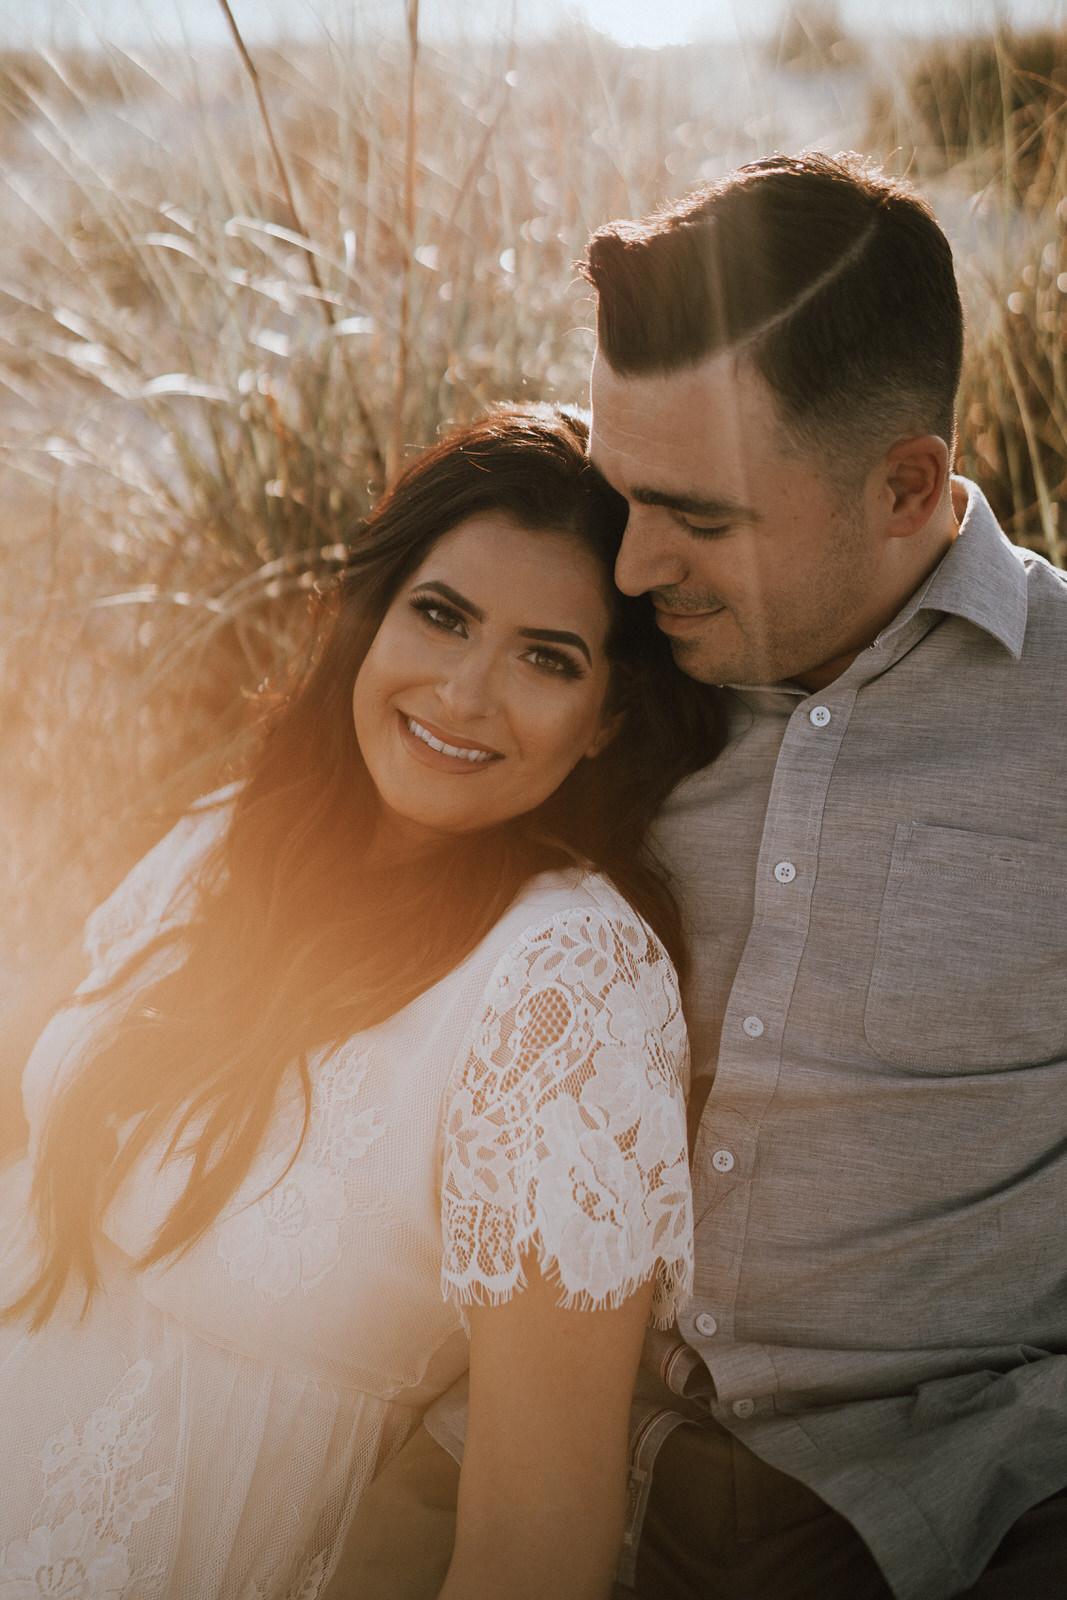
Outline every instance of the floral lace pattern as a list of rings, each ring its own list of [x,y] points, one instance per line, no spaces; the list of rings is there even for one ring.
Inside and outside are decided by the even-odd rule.
[[[663,948],[640,922],[609,917],[601,911],[571,911],[511,948],[499,966],[472,1050],[450,1095],[446,1116],[442,1198],[445,1247],[442,1287],[461,1304],[506,1300],[522,1282],[520,1255],[531,1248],[560,1282],[564,1304],[591,1307],[617,1305],[656,1272],[655,1322],[665,1326],[692,1277],[692,1228],[682,1081],[687,1071],[687,1043],[675,975]]]
[[[323,1554],[319,1552],[305,1562],[294,1585],[289,1586],[285,1600],[315,1600],[325,1584],[327,1573],[327,1562]],[[238,1600],[266,1600],[266,1595],[254,1581],[249,1581],[241,1591]]]
[[[0,1553],[0,1600],[38,1600],[42,1595],[58,1600],[116,1600],[127,1593],[131,1574],[128,1549],[130,1531],[173,1493],[159,1472],[143,1473],[140,1465],[152,1433],[154,1418],[139,1411],[137,1403],[150,1384],[152,1369],[148,1360],[135,1363],[78,1432],[69,1423],[49,1440],[40,1457],[46,1485],[39,1507],[39,1522],[26,1537],[10,1541]],[[141,1570],[137,1579],[153,1576]]]
[[[326,1577],[326,1561],[322,1554],[318,1553],[306,1563],[295,1587],[290,1590],[288,1600],[315,1600],[324,1585]]]
[[[217,1251],[233,1280],[248,1283],[267,1299],[275,1301],[319,1283],[341,1259],[343,1248],[342,1224],[350,1205],[350,1168],[387,1129],[379,1109],[358,1104],[370,1062],[367,1054],[341,1048],[313,1063],[311,1119],[302,1148],[283,1178],[249,1203],[241,1202],[216,1226]]]

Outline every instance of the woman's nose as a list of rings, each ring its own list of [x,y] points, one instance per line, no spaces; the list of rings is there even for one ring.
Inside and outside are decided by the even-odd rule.
[[[487,715],[493,708],[497,695],[497,664],[494,658],[475,646],[463,652],[461,659],[453,663],[452,668],[437,684],[437,693],[444,709],[454,718],[475,719]]]
[[[615,583],[623,593],[636,596],[652,590],[671,588],[684,582],[687,572],[687,564],[676,543],[677,532],[662,508],[632,504],[615,566]]]

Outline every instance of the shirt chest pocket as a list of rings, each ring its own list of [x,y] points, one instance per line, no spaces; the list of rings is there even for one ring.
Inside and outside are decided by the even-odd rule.
[[[898,825],[880,920],[874,964],[863,1023],[870,1048],[882,1059],[918,1069],[942,1073],[978,1071],[1040,1063],[1067,1054],[1067,870],[1050,845],[912,822]]]

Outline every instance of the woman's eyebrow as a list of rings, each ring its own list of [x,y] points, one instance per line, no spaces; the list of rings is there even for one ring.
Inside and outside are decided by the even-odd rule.
[[[431,580],[417,584],[417,589],[433,591],[472,617],[475,621],[483,622],[485,618],[485,612],[473,602],[459,593],[442,581]]]
[[[535,628],[519,628],[518,632],[520,637],[534,641],[567,644],[579,650],[591,667],[592,663],[590,648],[580,635],[569,631]],[[485,622],[485,613],[481,608],[447,584],[438,580],[430,580],[418,585],[419,589],[436,593],[479,622]]]
[[[534,641],[567,644],[577,648],[585,658],[588,664],[592,665],[591,654],[587,645],[580,635],[568,631],[544,629],[532,629],[524,628],[518,630],[520,636]]]

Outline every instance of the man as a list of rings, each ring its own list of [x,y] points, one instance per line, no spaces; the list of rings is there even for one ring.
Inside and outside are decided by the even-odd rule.
[[[682,670],[730,689],[731,739],[723,756],[677,791],[662,820],[660,844],[676,875],[691,927],[696,1290],[673,1335],[650,1337],[634,1417],[631,1532],[619,1573],[645,1600],[792,1599],[1055,1600],[1067,1573],[1067,824],[1062,797],[1067,586],[1047,564],[1007,545],[979,491],[949,477],[963,327],[948,245],[927,208],[905,188],[853,161],[810,156],[756,163],[649,220],[604,228],[592,239],[587,272],[599,295],[591,457],[631,506],[616,576],[623,590],[650,593]],[[457,1469],[423,1431],[377,1485],[356,1529],[357,1576],[332,1592],[381,1597],[427,1595],[446,1564]],[[459,1433],[447,1398],[430,1427],[453,1450]]]

